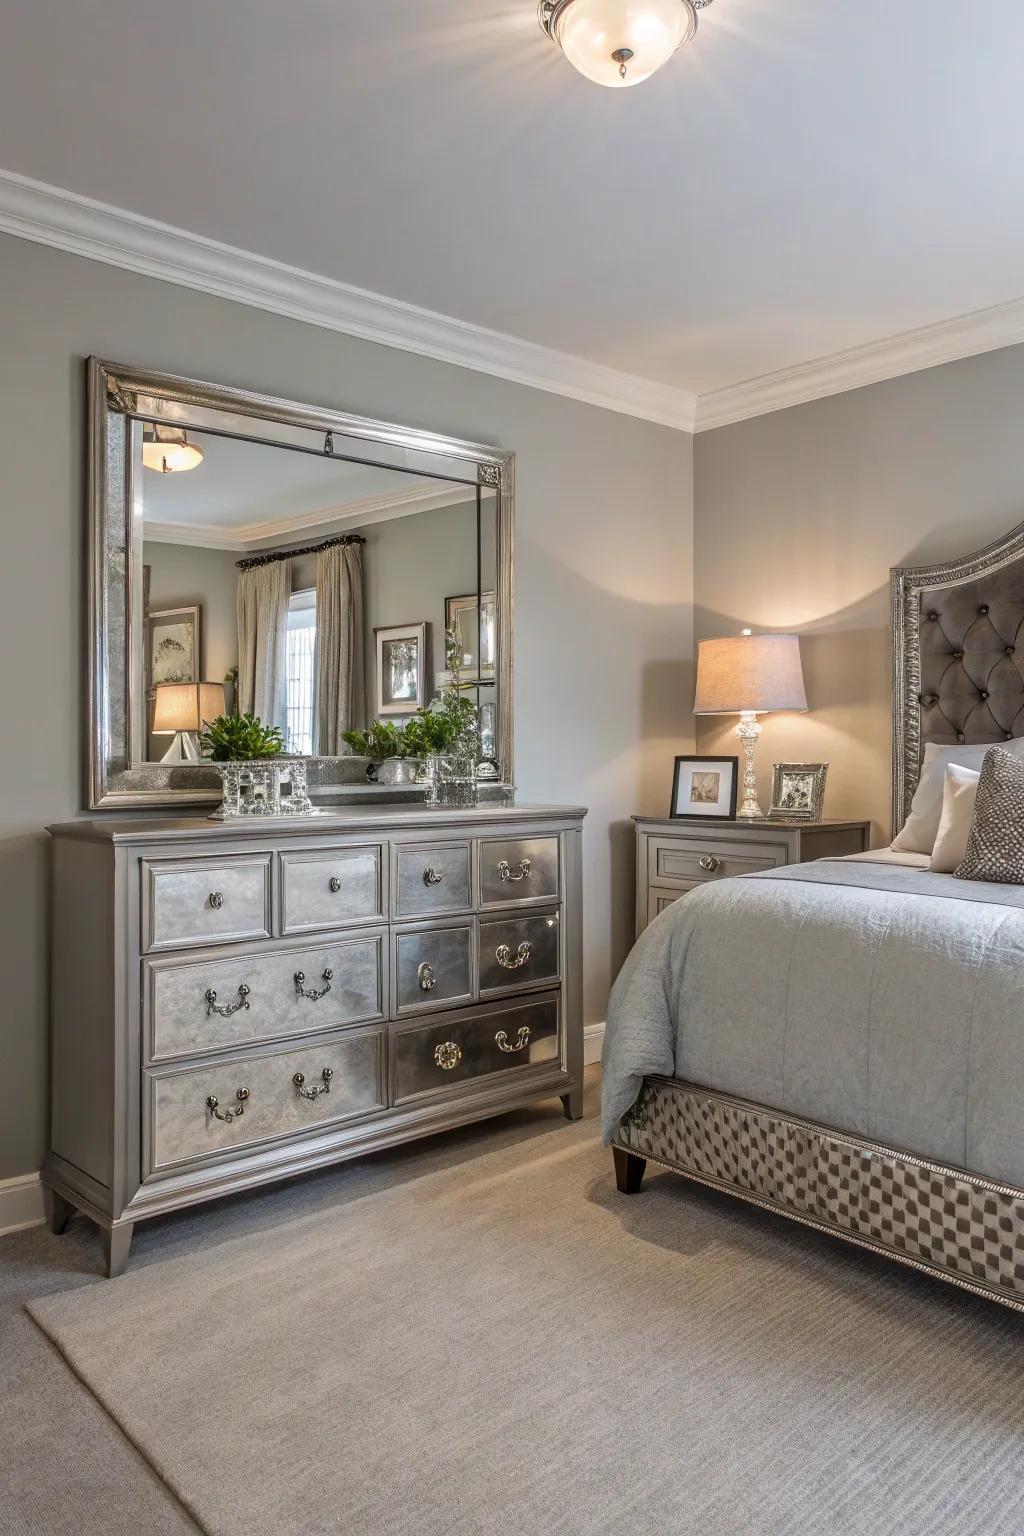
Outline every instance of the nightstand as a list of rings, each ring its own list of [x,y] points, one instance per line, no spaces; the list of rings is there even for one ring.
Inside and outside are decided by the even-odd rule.
[[[863,852],[869,848],[870,822],[826,819],[816,822],[713,820],[635,817],[637,835],[636,925],[638,935],[658,914],[694,886],[733,876],[790,864]]]

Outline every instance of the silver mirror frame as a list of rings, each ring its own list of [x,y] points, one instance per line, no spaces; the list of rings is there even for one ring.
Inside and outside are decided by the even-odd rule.
[[[221,799],[219,780],[208,766],[133,763],[132,734],[142,677],[130,643],[141,594],[141,573],[131,551],[141,549],[141,527],[133,505],[131,423],[140,414],[197,430],[209,429],[208,411],[229,412],[239,420],[230,435],[280,441],[305,432],[366,445],[368,463],[459,480],[496,493],[497,748],[503,783],[513,783],[514,453],[473,442],[243,390],[92,358],[88,362],[88,670],[86,696],[86,806],[93,810],[213,805]],[[351,758],[308,758],[311,793],[327,796],[334,785],[359,783]]]
[[[953,587],[976,580],[1024,558],[1024,523],[982,549],[962,557],[929,565],[893,567],[890,573],[890,595],[892,646],[892,837],[896,836],[906,821],[919,780],[923,746],[921,722],[922,665],[921,660],[921,600],[924,593]]]

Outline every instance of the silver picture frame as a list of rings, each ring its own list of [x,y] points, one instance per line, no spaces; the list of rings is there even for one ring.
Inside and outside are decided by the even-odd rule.
[[[815,822],[821,821],[828,767],[828,763],[795,763],[773,763],[772,797],[768,816],[769,820]]]
[[[375,712],[378,717],[408,716],[423,708],[426,702],[426,664],[427,622],[374,627],[375,656]]]

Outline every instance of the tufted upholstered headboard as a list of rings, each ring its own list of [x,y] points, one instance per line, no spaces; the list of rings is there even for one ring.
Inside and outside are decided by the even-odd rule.
[[[894,567],[891,573],[893,688],[893,836],[904,823],[918,779],[924,747],[931,742],[943,744],[1000,742],[1024,734],[1024,523],[985,549],[963,558],[930,566]]]

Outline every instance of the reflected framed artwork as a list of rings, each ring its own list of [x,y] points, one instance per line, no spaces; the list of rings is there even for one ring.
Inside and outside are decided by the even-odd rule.
[[[479,616],[476,593],[447,597],[445,601],[445,628],[457,635],[461,656],[461,666],[464,676],[493,679],[495,674],[496,628],[495,592],[487,591],[480,593]]]
[[[425,622],[375,628],[376,674],[376,714],[380,717],[411,714],[425,705],[426,653],[426,636],[427,626]]]
[[[674,818],[734,819],[736,810],[738,778],[738,756],[712,757],[693,755],[682,755],[675,758],[670,816]]]

